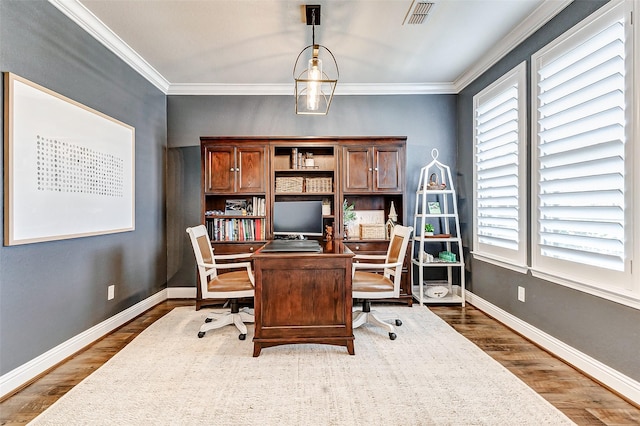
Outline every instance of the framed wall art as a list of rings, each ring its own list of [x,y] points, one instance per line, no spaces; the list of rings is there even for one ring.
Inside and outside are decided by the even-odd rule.
[[[4,170],[4,245],[14,245],[130,231],[135,228],[134,160],[135,146],[135,128],[43,87],[11,73],[5,73]]]

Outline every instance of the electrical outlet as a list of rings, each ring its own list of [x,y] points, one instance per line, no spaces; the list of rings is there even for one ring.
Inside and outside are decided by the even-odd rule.
[[[518,300],[521,302],[525,302],[525,288],[520,286],[518,286]]]
[[[115,295],[115,285],[110,285],[109,284],[108,289],[107,299],[110,300],[114,299]]]

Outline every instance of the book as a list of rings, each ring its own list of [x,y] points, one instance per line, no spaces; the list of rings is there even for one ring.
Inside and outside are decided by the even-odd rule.
[[[429,214],[441,214],[442,212],[441,213],[440,203],[436,201],[434,202],[428,202],[428,208]]]
[[[256,241],[257,240],[262,240],[262,219],[256,219],[255,222],[255,233],[254,233]]]

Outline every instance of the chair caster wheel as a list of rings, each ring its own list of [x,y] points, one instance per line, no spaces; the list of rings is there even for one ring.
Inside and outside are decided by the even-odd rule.
[[[198,332],[198,338],[200,338],[204,337],[205,333],[206,332]]]
[[[389,336],[390,340],[395,340],[397,337],[398,336],[394,333],[389,333]]]
[[[246,334],[240,334],[239,336],[239,340],[245,340],[246,338]]]
[[[213,319],[211,318],[206,318],[205,321],[205,323],[209,323],[213,321]]]
[[[395,322],[396,326],[400,326],[402,325],[402,321],[400,319],[396,319]]]

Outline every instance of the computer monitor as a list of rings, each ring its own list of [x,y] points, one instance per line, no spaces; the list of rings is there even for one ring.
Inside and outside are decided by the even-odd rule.
[[[322,201],[278,201],[274,202],[273,219],[274,235],[279,235],[296,236],[300,238],[304,236],[322,236],[323,232]]]

